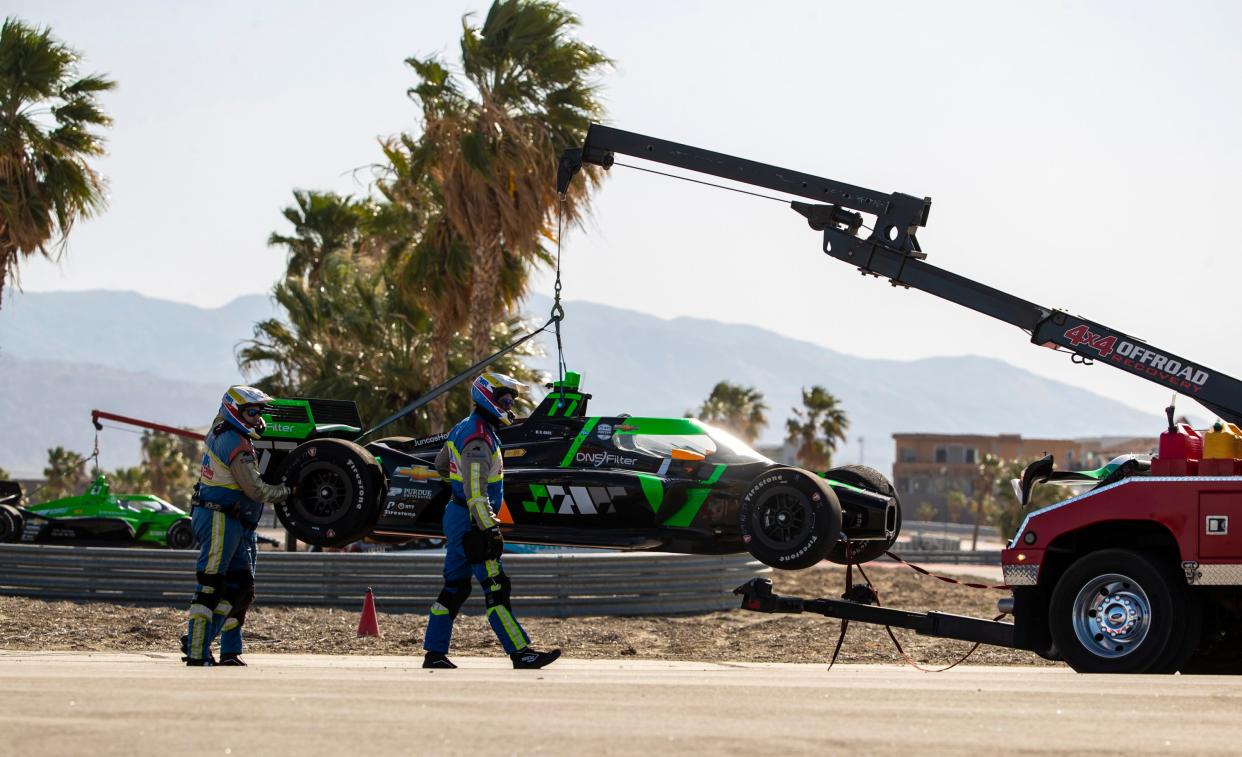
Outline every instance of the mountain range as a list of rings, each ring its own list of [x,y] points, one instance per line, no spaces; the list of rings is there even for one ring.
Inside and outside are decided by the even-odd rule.
[[[783,437],[784,423],[806,387],[822,385],[841,400],[850,420],[849,440],[837,454],[837,463],[864,462],[887,472],[894,461],[893,432],[1014,434],[1063,438],[1111,435],[1155,435],[1164,423],[1157,413],[1146,413],[1075,386],[1047,379],[995,359],[975,356],[940,357],[908,361],[859,358],[746,325],[691,318],[664,319],[605,305],[569,300],[562,329],[568,368],[582,373],[593,413],[680,416],[699,407],[717,381],[730,380],[764,392],[770,421],[759,442],[776,445]],[[0,322],[0,466],[20,477],[36,477],[46,463],[46,448],[59,445],[88,454],[94,441],[88,411],[95,408],[176,425],[204,426],[210,420],[225,386],[245,380],[236,367],[235,350],[251,334],[255,321],[280,315],[269,296],[247,295],[222,308],[208,309],[146,297],[130,292],[90,291],[15,294],[6,299]],[[135,464],[138,458],[138,434],[106,428],[101,437],[101,464],[106,468]],[[540,335],[543,356],[532,359],[532,367],[555,372],[554,338]],[[536,294],[526,302],[532,322],[542,322],[551,301]]]

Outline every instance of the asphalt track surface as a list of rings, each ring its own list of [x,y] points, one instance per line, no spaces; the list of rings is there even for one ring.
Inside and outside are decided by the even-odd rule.
[[[1062,753],[1094,754],[1238,754],[1242,747],[1242,677],[1174,676],[1082,676],[1057,668],[965,667],[930,675],[904,667],[799,665],[615,660],[562,660],[544,671],[513,671],[504,658],[462,658],[458,671],[423,671],[414,657],[254,655],[248,668],[187,669],[169,654],[0,652],[0,753],[8,755],[119,754],[267,755],[510,754],[859,754]]]

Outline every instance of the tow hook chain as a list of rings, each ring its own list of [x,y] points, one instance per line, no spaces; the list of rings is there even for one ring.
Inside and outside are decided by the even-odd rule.
[[[877,592],[860,564],[847,563],[845,592],[841,595],[843,600],[860,604],[882,606]],[[895,648],[906,664],[922,672],[929,673],[945,672],[961,664],[973,655],[982,644],[976,641],[960,658],[948,665],[940,668],[927,668],[915,661],[904,649],[890,625],[883,626]],[[909,567],[919,573],[947,583],[978,589],[1002,590],[1011,588],[1004,585],[996,586],[960,581],[950,577],[935,574],[919,566],[913,564],[890,552],[885,552],[887,556]],[[835,666],[849,627],[849,619],[844,619],[841,624],[841,630],[828,666],[828,672]],[[853,584],[853,570],[856,566],[865,583]],[[998,622],[1009,613],[1001,613],[992,619]]]

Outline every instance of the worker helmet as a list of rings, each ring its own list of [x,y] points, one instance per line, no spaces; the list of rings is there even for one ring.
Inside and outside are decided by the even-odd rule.
[[[471,398],[479,409],[502,425],[509,425],[513,420],[511,409],[516,398],[525,393],[526,387],[523,383],[503,374],[486,372],[474,380],[471,386]]]
[[[265,422],[261,416],[273,398],[261,390],[247,385],[233,385],[227,390],[222,400],[220,413],[227,422],[239,431],[252,439],[259,439],[265,429]]]

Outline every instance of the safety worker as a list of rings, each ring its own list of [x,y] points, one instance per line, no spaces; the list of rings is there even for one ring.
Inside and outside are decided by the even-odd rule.
[[[265,484],[261,479],[253,441],[259,439],[266,427],[262,415],[272,398],[261,390],[238,384],[228,389],[205,440],[206,449],[193,499],[191,521],[200,551],[196,567],[197,589],[189,610],[188,635],[181,640],[187,665],[242,666],[242,632],[247,610],[254,598],[254,577],[257,552],[256,530],[266,503],[280,502],[290,495],[289,487]],[[218,662],[209,653],[215,635],[220,634],[220,658]]]
[[[483,589],[488,621],[506,652],[510,655],[514,669],[540,669],[558,659],[561,650],[541,651],[531,648],[529,638],[510,608],[510,578],[504,573],[500,559],[504,542],[495,516],[503,499],[503,461],[497,427],[513,423],[512,405],[526,387],[520,382],[499,373],[484,373],[471,384],[472,412],[452,429],[435,462],[439,474],[450,481],[452,496],[443,516],[445,541],[444,586],[432,605],[424,645],[424,668],[457,668],[447,657],[454,620],[471,592],[471,572]]]

